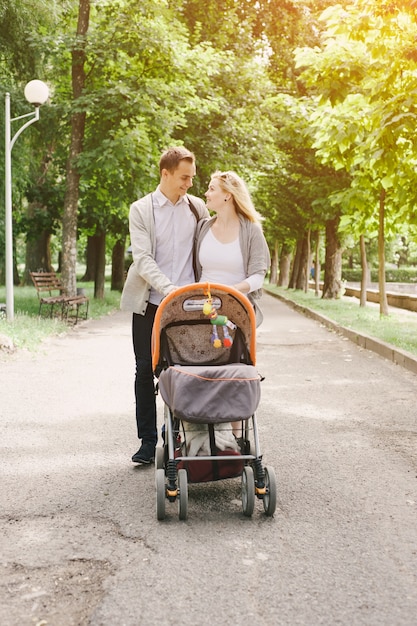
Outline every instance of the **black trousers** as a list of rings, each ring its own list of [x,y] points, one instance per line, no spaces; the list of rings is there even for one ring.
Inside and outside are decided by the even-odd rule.
[[[135,382],[136,414],[136,418],[138,438],[144,442],[156,445],[158,437],[157,433],[155,388],[151,357],[151,337],[154,320],[157,309],[156,305],[148,304],[145,315],[141,315],[133,313],[132,328],[133,345],[136,363]]]

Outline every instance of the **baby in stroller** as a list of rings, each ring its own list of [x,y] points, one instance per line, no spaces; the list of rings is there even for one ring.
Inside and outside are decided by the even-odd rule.
[[[246,516],[252,516],[256,497],[262,500],[266,515],[273,515],[276,505],[276,483],[273,468],[263,466],[255,412],[260,400],[260,377],[255,367],[256,322],[252,305],[246,297],[234,288],[219,284],[197,283],[179,288],[162,301],[155,318],[152,342],[153,367],[164,406],[164,443],[156,452],[157,519],[165,519],[165,502],[178,500],[179,519],[186,519],[188,514],[188,483],[212,481],[242,476],[242,509]],[[236,422],[240,424],[240,438],[235,438]]]

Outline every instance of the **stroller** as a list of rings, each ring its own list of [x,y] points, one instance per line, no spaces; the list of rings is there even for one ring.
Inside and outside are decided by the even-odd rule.
[[[188,515],[188,484],[241,477],[241,494],[243,514],[251,518],[254,511],[256,497],[262,500],[265,514],[272,517],[276,507],[276,477],[272,467],[263,466],[255,412],[260,400],[260,376],[255,367],[256,327],[254,310],[247,297],[232,287],[210,283],[196,283],[181,287],[169,294],[160,304],[155,318],[152,339],[152,366],[164,405],[163,447],[156,448],[156,508],[158,521],[165,519],[166,501],[178,503],[179,520],[186,520]]]

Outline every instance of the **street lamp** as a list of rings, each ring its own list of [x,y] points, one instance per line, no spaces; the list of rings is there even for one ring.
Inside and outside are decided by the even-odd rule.
[[[23,130],[33,123],[39,120],[39,107],[46,102],[49,96],[49,90],[46,84],[39,80],[32,80],[25,87],[24,94],[29,103],[35,107],[35,111],[15,118],[10,118],[10,93],[5,93],[5,245],[6,287],[6,313],[8,321],[13,321],[14,317],[13,269],[13,242],[12,219],[12,186],[11,163],[11,155],[12,149],[16,140]],[[11,123],[28,117],[32,118],[22,125],[11,139]]]

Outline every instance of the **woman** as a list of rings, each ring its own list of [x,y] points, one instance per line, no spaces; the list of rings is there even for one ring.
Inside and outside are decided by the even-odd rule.
[[[216,172],[212,175],[206,197],[207,208],[215,213],[214,217],[204,221],[197,236],[196,249],[197,273],[200,282],[209,282],[230,285],[247,295],[255,308],[257,327],[262,322],[263,316],[255,301],[261,297],[264,278],[270,266],[269,250],[260,224],[261,218],[255,209],[245,183],[235,172]]]
[[[261,218],[255,209],[245,183],[235,172],[216,172],[212,175],[206,197],[206,207],[216,215],[204,221],[197,236],[196,249],[197,274],[200,282],[219,283],[232,286],[248,296],[255,309],[257,327],[262,322],[263,316],[255,301],[261,297],[264,278],[270,266],[270,253],[260,223]],[[232,422],[233,435],[239,444],[243,445],[241,422]]]

